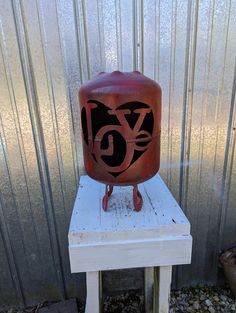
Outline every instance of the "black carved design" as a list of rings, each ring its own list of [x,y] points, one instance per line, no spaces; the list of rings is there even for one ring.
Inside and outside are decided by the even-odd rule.
[[[89,100],[85,106],[82,109],[81,115],[84,140],[91,152],[95,161],[105,167],[108,173],[116,177],[122,173],[141,157],[142,154],[146,151],[151,140],[154,124],[154,119],[153,112],[147,104],[138,101],[130,102],[121,105],[117,108],[113,109],[96,100]]]

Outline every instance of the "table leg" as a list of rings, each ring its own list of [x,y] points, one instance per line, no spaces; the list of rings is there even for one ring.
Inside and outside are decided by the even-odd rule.
[[[169,304],[170,290],[172,271],[172,266],[160,266],[162,267],[155,268],[154,289],[154,308],[153,312],[156,313],[168,313],[169,311]]]
[[[144,269],[144,283],[145,289],[144,287],[145,293],[145,313],[153,313],[153,309],[154,303],[153,305],[154,297],[153,299],[154,293],[154,272],[155,268],[153,267],[148,267]]]
[[[101,281],[101,272],[97,271],[95,272],[87,272],[86,275],[87,294],[86,301],[86,306],[85,313],[100,313],[101,311],[101,298],[102,294]]]

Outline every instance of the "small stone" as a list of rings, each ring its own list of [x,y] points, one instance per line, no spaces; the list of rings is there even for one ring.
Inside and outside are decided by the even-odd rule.
[[[227,297],[223,295],[220,295],[220,299],[225,302],[227,301]]]
[[[236,305],[235,304],[231,304],[230,309],[234,312],[236,309]]]
[[[193,304],[193,308],[196,310],[200,309],[200,305],[198,301],[195,301]]]
[[[213,297],[214,301],[219,302],[219,297],[217,296],[215,296]]]
[[[208,309],[210,313],[215,313],[215,309],[213,307],[209,307]]]
[[[206,300],[205,301],[205,302],[208,307],[212,306],[212,302],[208,299]]]

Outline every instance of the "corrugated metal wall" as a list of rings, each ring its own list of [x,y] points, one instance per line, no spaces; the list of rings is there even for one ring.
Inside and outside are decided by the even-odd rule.
[[[217,255],[219,248],[236,241],[236,215],[235,104],[236,0],[220,0],[44,0],[0,0],[0,227],[0,307],[15,304],[28,304],[43,300],[77,295],[84,296],[84,275],[70,275],[67,247],[67,234],[69,221],[78,182],[81,154],[77,89],[81,83],[100,71],[111,71],[117,69],[128,71],[137,69],[159,82],[163,90],[162,150],[161,156],[162,164],[161,174],[191,221],[194,240],[192,265],[181,268],[174,275],[178,286],[200,283],[217,283]]]

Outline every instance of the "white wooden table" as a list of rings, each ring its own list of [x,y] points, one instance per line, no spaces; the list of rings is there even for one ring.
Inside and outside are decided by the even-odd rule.
[[[134,211],[132,200],[132,187],[115,187],[112,195],[109,200],[108,212],[104,212],[101,206],[105,186],[85,176],[81,176],[79,188],[73,211],[69,232],[69,249],[71,268],[71,273],[86,272],[87,288],[86,313],[96,313],[101,312],[101,271],[119,269],[141,267],[145,267],[145,299],[146,313],[167,313],[169,309],[169,296],[171,280],[172,265],[187,264],[191,262],[192,239],[190,232],[190,225],[187,219],[159,175],[158,175],[138,186],[143,198],[143,209],[139,212]]]

